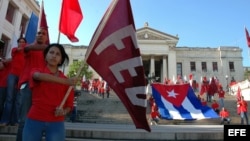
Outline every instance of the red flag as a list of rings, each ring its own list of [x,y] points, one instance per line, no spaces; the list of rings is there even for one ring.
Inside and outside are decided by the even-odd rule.
[[[250,47],[250,39],[248,31],[246,27],[245,28],[246,38],[248,47]]]
[[[241,100],[241,95],[242,97],[241,90],[241,89],[238,85],[238,89],[236,97],[237,95],[237,102]]]
[[[240,108],[238,104],[239,101],[241,101],[242,94],[241,93],[241,89],[238,85],[238,89],[236,97],[237,95],[237,113],[240,114]]]
[[[62,4],[61,13],[60,21],[59,26],[59,31],[67,36],[70,41],[73,42],[77,42],[79,41],[77,37],[75,37],[75,32],[81,22],[83,18],[83,14],[82,14],[80,6],[78,0],[63,0]]]
[[[38,28],[42,28],[46,30],[47,30],[48,38],[46,42],[48,45],[50,43],[49,36],[48,27],[45,13],[44,8],[44,2],[42,1],[40,9],[40,13],[39,18]]]
[[[141,57],[136,38],[136,33],[130,1],[128,0],[113,0],[106,12],[94,34],[90,43],[89,49],[86,54],[86,61],[110,86],[122,101],[131,116],[136,128],[144,129],[150,132],[151,130],[148,124],[146,114],[147,101],[146,98],[146,83],[144,70]]]

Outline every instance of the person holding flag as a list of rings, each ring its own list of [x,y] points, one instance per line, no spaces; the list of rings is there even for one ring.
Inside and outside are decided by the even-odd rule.
[[[29,85],[32,92],[32,105],[27,115],[23,131],[23,141],[41,141],[42,139],[43,133],[45,133],[45,141],[65,141],[65,128],[64,123],[65,117],[68,113],[72,111],[73,107],[74,94],[74,90],[72,88],[69,92],[69,95],[65,103],[61,109],[59,106],[63,100],[66,93],[67,93],[70,86],[75,86],[78,80],[78,77],[68,78],[58,69],[62,65],[69,62],[69,58],[65,51],[63,46],[59,44],[51,44],[43,51],[44,59],[46,62],[46,66],[39,68],[33,68],[31,71],[31,76],[29,80]]]
[[[246,122],[246,125],[249,125],[248,117],[247,113],[248,109],[248,105],[246,101],[245,101],[243,96],[241,96],[240,101],[237,102],[237,106],[239,109],[239,111],[241,119],[241,123],[243,126],[244,122],[244,118]]]
[[[19,78],[18,84],[18,88],[20,88],[20,100],[21,106],[20,104],[19,119],[19,123],[16,141],[22,141],[22,133],[26,116],[30,108],[31,104],[31,91],[29,87],[29,79],[32,68],[41,68],[45,66],[45,62],[43,56],[43,50],[47,47],[46,42],[48,37],[47,30],[43,28],[40,28],[37,34],[35,43],[27,46],[24,48],[25,56],[25,62],[23,70]]]
[[[47,46],[49,43],[49,38],[48,27],[44,9],[43,2],[43,0],[40,9],[39,22],[31,28],[26,28],[29,29],[27,32],[33,32],[37,31],[35,40],[30,40],[32,41],[29,45],[25,47],[24,51],[25,55],[25,62],[23,70],[20,76],[18,84],[18,88],[20,88],[20,102],[19,121],[18,125],[19,123],[17,134],[16,141],[22,141],[22,135],[23,129],[27,114],[31,106],[31,91],[29,87],[29,79],[32,68],[41,68],[45,66],[46,65],[45,61],[43,57],[43,51]],[[27,40],[28,42],[28,38],[26,38]]]

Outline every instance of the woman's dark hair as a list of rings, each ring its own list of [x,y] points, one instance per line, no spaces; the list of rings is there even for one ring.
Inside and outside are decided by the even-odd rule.
[[[19,42],[20,40],[24,40],[26,44],[27,42],[26,38],[22,37],[21,37],[16,41]]]
[[[51,47],[56,47],[60,50],[62,57],[61,63],[57,65],[59,66],[59,67],[63,65],[63,64],[68,65],[69,61],[69,58],[67,54],[64,49],[64,48],[61,44],[55,43],[51,43],[53,44],[49,44],[46,48],[43,53],[45,59],[46,57],[46,55]]]

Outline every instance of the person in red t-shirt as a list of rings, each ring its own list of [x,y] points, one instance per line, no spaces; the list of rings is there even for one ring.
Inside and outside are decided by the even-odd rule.
[[[221,108],[222,107],[224,107],[224,101],[225,95],[225,91],[224,91],[222,86],[219,86],[218,95]]]
[[[151,114],[150,112],[151,120],[150,125],[154,125],[153,124],[157,125],[159,121],[160,117],[160,115],[158,111],[158,107],[155,102],[154,100],[152,107],[151,108]]]
[[[6,60],[6,63],[9,63],[11,60],[11,66],[9,74],[7,78],[7,87],[6,91],[7,95],[6,97],[4,109],[2,118],[0,122],[2,126],[9,125],[17,125],[18,123],[19,108],[20,104],[18,98],[19,94],[18,96],[19,89],[18,91],[17,85],[19,80],[20,73],[22,70],[24,66],[24,48],[26,45],[26,39],[22,37],[17,40],[18,46],[11,49],[11,58]]]
[[[207,106],[207,101],[203,98],[202,97],[201,102],[202,106]]]
[[[225,120],[229,125],[231,120],[229,117],[230,115],[228,110],[226,110],[223,106],[219,114],[219,115],[221,118],[221,125],[222,123],[223,125]]]
[[[62,65],[69,60],[68,56],[65,51],[63,46],[59,44],[50,44],[44,51],[44,57],[47,63],[47,65],[43,68],[36,68],[32,69],[31,73],[31,77],[29,81],[30,86],[32,93],[32,105],[28,113],[23,130],[23,141],[41,141],[44,133],[46,133],[45,140],[56,140],[61,141],[65,140],[65,128],[64,124],[65,116],[72,110],[73,106],[74,94],[74,90],[71,90],[69,95],[66,100],[62,108],[58,108],[65,96],[70,86],[75,86],[78,80],[76,77],[71,78],[67,78],[59,68]]]
[[[239,111],[241,119],[241,123],[243,126],[244,122],[244,117],[246,121],[246,125],[249,125],[248,118],[248,113],[247,115],[248,107],[247,101],[245,101],[243,96],[242,95],[239,102],[237,102],[237,106],[239,107]]]
[[[214,111],[215,111],[218,115],[220,110],[219,109],[219,105],[216,100],[213,100],[213,102],[211,106]]]
[[[11,63],[6,64],[4,63],[2,58],[0,58],[0,119],[1,119],[4,108],[4,104],[6,97],[7,81],[7,77],[10,71],[9,72],[11,64]]]
[[[47,43],[48,37],[47,29],[41,27],[38,31],[35,43],[30,45],[27,45],[24,49],[25,56],[24,57],[25,61],[23,69],[19,78],[18,84],[18,88],[20,88],[20,102],[21,104],[19,110],[19,123],[17,135],[17,141],[22,141],[22,132],[24,124],[26,117],[31,105],[31,91],[29,87],[29,82],[30,73],[33,68],[43,68],[46,64],[44,60],[43,54],[43,50],[49,45],[45,44]]]

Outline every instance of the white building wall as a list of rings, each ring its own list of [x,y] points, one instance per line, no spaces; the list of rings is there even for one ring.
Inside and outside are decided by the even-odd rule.
[[[39,5],[34,1],[36,0],[0,0],[0,37],[5,36],[10,40],[6,49],[6,54],[8,54],[7,50],[8,51],[11,50],[13,43],[14,41],[15,43],[16,37],[15,39],[13,38],[14,36],[18,37],[20,34],[20,27],[21,21],[23,16],[27,18],[28,20],[31,15],[32,11],[33,12],[37,15],[39,15],[39,11],[40,9]],[[6,15],[9,3],[11,3],[15,8],[14,16],[13,19],[12,23],[6,20]],[[28,25],[28,22],[27,23]]]

